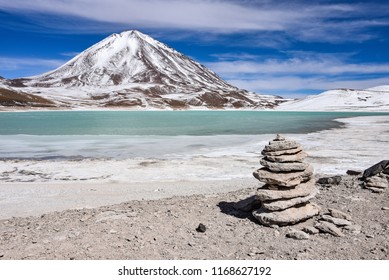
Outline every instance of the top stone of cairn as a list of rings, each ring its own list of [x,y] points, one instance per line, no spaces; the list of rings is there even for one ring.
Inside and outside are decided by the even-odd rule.
[[[281,151],[294,149],[298,150],[302,149],[300,143],[299,145],[296,141],[288,140],[283,136],[279,134],[278,133],[276,137],[274,140],[270,141],[268,145],[267,144],[262,152],[264,154],[273,152],[277,152]]]

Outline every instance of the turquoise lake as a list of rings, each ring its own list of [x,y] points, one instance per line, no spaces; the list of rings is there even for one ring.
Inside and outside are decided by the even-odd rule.
[[[248,135],[278,133],[306,133],[335,127],[339,124],[333,119],[347,117],[377,115],[384,115],[385,113],[323,112],[285,112],[263,111],[52,111],[48,112],[0,112],[0,135],[15,135],[19,134],[32,135],[164,135],[168,136],[187,135],[197,136],[206,135]]]
[[[38,159],[43,160],[66,159],[102,158],[121,159],[140,157],[157,157],[162,158],[181,157],[190,154],[203,155],[221,148],[227,152],[231,149],[239,150],[239,145],[257,140],[256,135],[284,133],[285,134],[303,134],[338,127],[342,124],[334,120],[340,118],[375,115],[389,115],[389,113],[314,112],[237,111],[50,111],[48,112],[0,112],[0,159]]]

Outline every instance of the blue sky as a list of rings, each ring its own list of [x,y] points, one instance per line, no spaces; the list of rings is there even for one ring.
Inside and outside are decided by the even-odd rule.
[[[233,85],[260,93],[278,94],[287,97],[299,97],[335,88],[366,88],[389,83],[389,1],[322,1],[214,0],[47,0],[0,0],[0,77],[13,78],[40,74],[58,67],[78,53],[111,34],[126,30],[137,29],[163,42],[207,66]]]

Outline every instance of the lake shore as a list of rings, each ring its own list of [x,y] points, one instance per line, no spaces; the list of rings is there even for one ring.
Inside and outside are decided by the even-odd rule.
[[[9,218],[13,216],[21,216],[38,215],[49,212],[70,209],[90,208],[133,200],[153,199],[196,194],[224,193],[257,186],[258,182],[252,176],[252,172],[259,167],[260,152],[265,144],[275,136],[273,135],[250,136],[243,144],[225,149],[208,151],[205,155],[194,155],[183,158],[163,159],[159,158],[115,160],[88,160],[62,161],[6,160],[0,162],[0,218]],[[345,174],[348,169],[363,170],[385,158],[385,153],[389,144],[389,116],[375,116],[340,119],[345,127],[305,134],[291,134],[287,136],[303,144],[304,148],[309,155],[307,159],[314,166],[316,174],[325,175]]]
[[[128,168],[129,162],[76,161],[65,164],[47,161],[26,161],[14,160],[3,162],[0,189],[0,259],[234,259],[389,259],[389,235],[388,193],[375,193],[363,188],[355,176],[343,176],[342,184],[323,187],[318,185],[320,193],[312,200],[326,213],[328,208],[338,209],[351,215],[359,230],[347,233],[341,238],[322,233],[313,235],[307,240],[296,240],[285,237],[291,227],[270,228],[259,225],[248,212],[235,211],[233,204],[254,194],[260,183],[251,174],[259,165],[260,150],[275,135],[263,135],[256,141],[239,147],[239,155],[214,153],[214,157],[199,156],[170,160],[143,159],[126,170],[135,178],[133,182],[123,182],[127,177],[95,178],[93,174],[85,177],[88,172],[116,171],[122,175],[121,163]],[[309,156],[306,161],[312,163],[316,171],[316,178],[330,174],[344,174],[349,169],[362,170],[385,158],[389,139],[389,116],[342,119],[344,127],[302,135],[296,134],[286,136],[302,143]],[[51,171],[59,168],[63,173],[74,172],[68,180],[58,181]],[[292,227],[298,229],[304,226],[312,226],[317,217]],[[200,223],[206,225],[206,232],[195,231]],[[25,171],[5,174],[4,170],[14,170]],[[44,168],[49,168],[43,176]],[[78,180],[79,175],[86,180]]]

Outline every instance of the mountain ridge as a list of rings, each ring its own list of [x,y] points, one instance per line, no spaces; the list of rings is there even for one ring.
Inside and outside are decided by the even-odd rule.
[[[311,95],[299,100],[289,101],[286,102],[277,107],[278,110],[293,111],[374,111],[389,112],[389,86],[385,85],[361,90],[355,89],[348,89],[346,88],[330,90],[323,92],[317,95]]]

